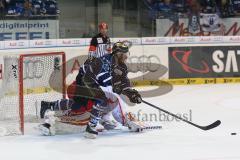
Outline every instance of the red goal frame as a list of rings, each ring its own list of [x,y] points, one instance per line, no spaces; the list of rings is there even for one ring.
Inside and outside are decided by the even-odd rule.
[[[63,76],[62,85],[62,90],[63,98],[66,98],[66,56],[64,52],[51,52],[49,53],[39,53],[25,54],[21,54],[19,58],[19,93],[19,108],[20,126],[20,130],[23,136],[24,134],[24,93],[23,74],[23,64],[24,58],[29,57],[46,56],[52,56],[57,55],[62,56],[62,78]]]

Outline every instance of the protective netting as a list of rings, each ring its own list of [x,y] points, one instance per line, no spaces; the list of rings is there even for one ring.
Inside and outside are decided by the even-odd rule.
[[[20,117],[22,113],[24,118],[24,122],[35,122],[39,120],[40,100],[49,101],[54,101],[63,98],[64,84],[64,73],[65,69],[62,65],[64,60],[63,53],[49,53],[47,54],[34,54],[22,56],[22,61],[20,61],[20,55],[12,56],[4,56],[4,71],[0,99],[0,135],[7,135],[22,134],[20,128],[24,126],[21,125],[22,120]],[[19,112],[21,107],[23,107],[23,113]],[[23,100],[23,106],[20,104],[21,100]],[[21,89],[20,84],[23,83],[23,87]],[[23,97],[20,96],[22,92],[23,93]],[[23,66],[22,69],[19,67]],[[22,62],[22,65],[19,64]]]

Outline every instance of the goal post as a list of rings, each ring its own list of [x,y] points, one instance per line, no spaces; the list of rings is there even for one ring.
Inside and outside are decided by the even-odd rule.
[[[5,128],[5,134],[9,135],[20,134],[24,134],[25,130],[25,123],[33,120],[34,119],[38,121],[39,109],[36,103],[42,100],[49,101],[58,100],[62,98],[66,98],[66,80],[65,82],[66,74],[66,57],[64,52],[49,52],[47,53],[35,53],[27,54],[11,55],[7,55],[3,57],[4,64],[3,71],[3,77],[1,90],[0,103],[0,127],[1,129]]]

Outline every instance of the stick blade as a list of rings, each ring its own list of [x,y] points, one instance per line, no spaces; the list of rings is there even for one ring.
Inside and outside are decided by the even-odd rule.
[[[222,121],[218,120],[213,123],[207,126],[201,127],[201,129],[205,130],[209,130],[214,128],[220,125],[222,123],[220,122]]]

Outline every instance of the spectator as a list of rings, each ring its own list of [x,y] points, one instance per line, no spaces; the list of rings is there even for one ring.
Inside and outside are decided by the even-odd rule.
[[[168,18],[174,11],[174,6],[171,2],[171,0],[162,0],[164,1],[159,1],[154,4],[154,8],[158,11],[166,18]]]
[[[187,11],[186,3],[187,5],[186,0],[172,0],[173,5],[174,3],[175,8],[178,13],[186,13]]]
[[[151,18],[151,19],[155,20],[153,19],[159,18],[157,16],[158,10],[157,6],[159,2],[160,4],[161,0],[144,0],[145,5],[146,5],[149,10],[149,15]]]
[[[5,7],[7,11],[7,15],[14,15],[15,17],[16,13],[16,1],[14,0],[6,0],[6,4]]]
[[[219,14],[221,18],[226,18],[231,17],[235,15],[233,6],[230,0],[217,0],[216,2],[218,7],[217,7],[219,10]]]
[[[23,4],[24,3],[16,3],[15,7],[16,15],[19,16],[23,16],[25,12],[25,10]]]
[[[5,13],[5,7],[4,0],[0,0],[0,19],[2,19],[4,17]]]
[[[188,31],[191,36],[199,35],[201,33],[200,18],[200,12],[201,8],[199,2],[196,0],[192,0],[188,2],[189,9],[188,12]]]
[[[234,14],[238,16],[240,15],[240,0],[230,0],[230,2],[228,2],[232,5],[234,12]]]
[[[43,12],[43,1],[41,0],[33,0],[32,3],[32,14],[35,15],[41,15]]]
[[[219,9],[217,8],[216,1],[212,0],[202,0],[201,3],[202,8],[201,11],[200,16],[200,20],[201,28],[203,32],[208,33],[207,35],[224,35],[224,28],[225,28],[223,24],[218,11]]]
[[[25,0],[24,5],[24,9],[25,13],[24,11],[24,16],[27,17],[32,16],[32,4],[29,0]]]
[[[212,13],[210,14],[215,13],[217,12],[217,8],[216,1],[214,0],[200,0],[200,4],[202,9],[202,13]]]
[[[162,14],[164,18],[168,18],[169,20],[173,22],[173,24],[174,30],[178,30],[179,24],[179,18],[176,7],[175,6],[172,2],[171,0],[162,0],[164,1],[160,1],[157,5],[156,8],[159,12],[161,16]]]
[[[60,13],[58,12],[60,12],[58,8],[57,3],[55,0],[45,0],[44,3],[44,14],[49,15],[56,15]]]

